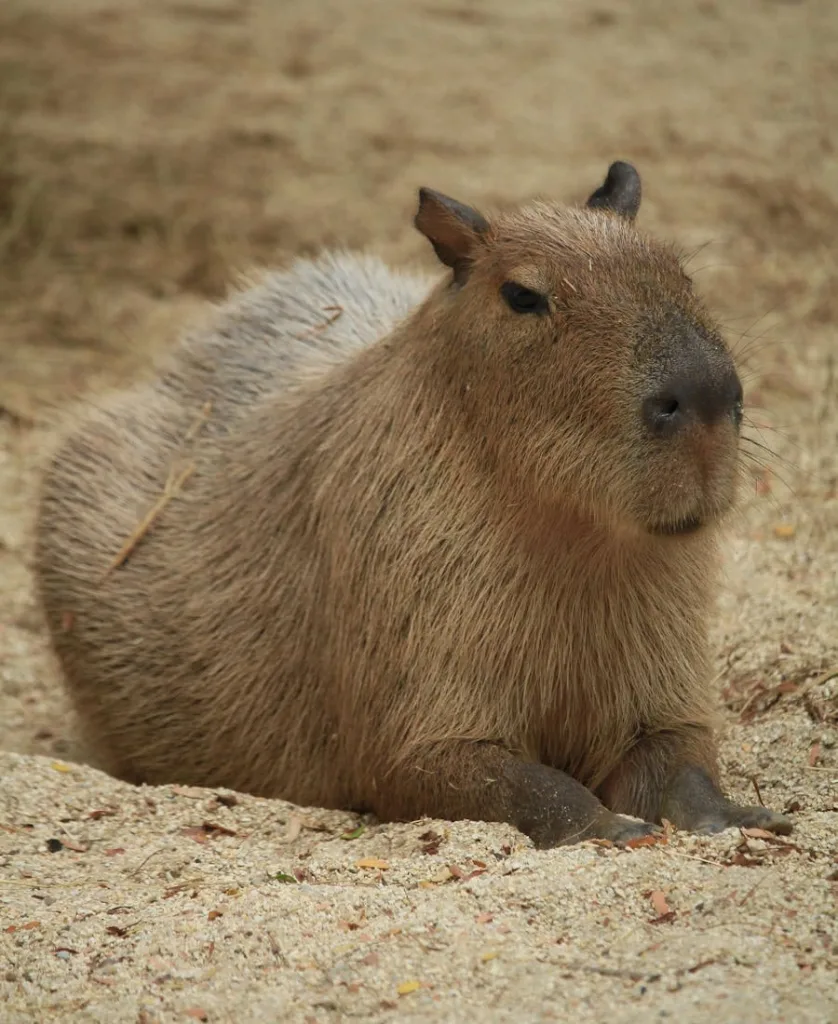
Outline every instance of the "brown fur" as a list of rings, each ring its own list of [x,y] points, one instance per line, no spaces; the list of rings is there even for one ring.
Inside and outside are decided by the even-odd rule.
[[[47,472],[38,528],[37,574],[57,654],[87,734],[109,770],[130,780],[222,785],[306,804],[373,809],[381,818],[477,817],[509,819],[543,843],[614,832],[592,818],[613,819],[590,794],[598,793],[612,810],[659,821],[678,770],[696,767],[717,775],[706,627],[716,586],[718,525],[733,500],[739,449],[732,424],[702,426],[662,446],[646,438],[636,408],[661,375],[683,325],[703,330],[720,364],[730,357],[672,250],[639,234],[629,217],[541,203],[491,218],[453,277],[437,283],[392,272],[372,258],[331,255],[267,277],[220,308],[213,328],[184,338],[158,379],[98,402],[63,443]],[[195,467],[122,567],[107,571],[126,539],[160,494],[173,468]],[[497,290],[509,278],[552,296],[549,316],[527,317],[510,312]],[[659,534],[698,510],[706,525],[687,536]],[[209,400],[210,418],[187,438]]]

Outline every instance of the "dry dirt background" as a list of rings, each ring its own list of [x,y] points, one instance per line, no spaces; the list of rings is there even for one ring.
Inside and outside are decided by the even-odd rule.
[[[3,0],[0,14],[0,749],[0,1013],[4,1020],[132,1021],[537,1020],[838,1021],[838,677],[838,340],[838,8],[829,0],[661,2],[446,0],[276,0]],[[643,225],[698,249],[692,265],[745,363],[754,439],[753,487],[732,530],[717,641],[720,698],[728,712],[723,756],[732,792],[790,810],[797,824],[791,845],[732,833],[710,839],[674,836],[666,846],[620,852],[591,845],[539,854],[509,828],[433,823],[353,831],[353,818],[188,789],[134,790],[81,765],[29,585],[29,534],[37,474],[55,409],[78,392],[141,374],[183,322],[225,291],[235,270],[336,244],[372,247],[393,261],[431,261],[411,223],[417,186],[427,183],[478,205],[546,194],[575,201],[589,192],[614,157],[634,160],[645,178]]]

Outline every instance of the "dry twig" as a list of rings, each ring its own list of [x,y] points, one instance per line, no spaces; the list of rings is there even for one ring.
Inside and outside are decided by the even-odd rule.
[[[332,314],[327,319],[322,322],[317,324],[300,334],[293,336],[300,339],[305,339],[326,329],[341,317],[344,311],[343,307],[338,305],[324,307],[323,312]]]
[[[111,572],[123,565],[146,535],[156,520],[172,498],[179,492],[182,486],[195,470],[194,464],[190,464],[178,474],[172,469],[167,480],[162,494],[134,529],[116,556],[108,566],[104,573],[105,577]]]
[[[146,535],[167,504],[174,498],[195,469],[194,463],[190,463],[179,473],[172,467],[161,495],[138,524],[127,539],[118,553],[105,570],[104,576],[123,565]],[[202,407],[198,415],[185,434],[183,442],[184,446],[194,439],[207,421],[212,411],[212,402],[207,400]]]

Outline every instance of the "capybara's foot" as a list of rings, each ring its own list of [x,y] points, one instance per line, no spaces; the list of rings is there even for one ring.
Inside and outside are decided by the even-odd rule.
[[[761,806],[740,806],[726,798],[705,771],[699,768],[690,767],[681,770],[670,784],[663,803],[662,816],[668,819],[678,828],[705,834],[714,834],[731,827],[759,828],[780,835],[789,835],[794,825],[785,816]]]
[[[501,820],[509,820],[531,837],[536,846],[542,848],[569,845],[592,839],[606,840],[622,846],[631,840],[661,831],[658,825],[616,813],[604,806],[590,790],[565,773],[547,766],[520,761],[507,755],[503,770],[508,784],[509,807],[492,811]]]
[[[793,829],[792,822],[783,815],[762,806],[740,806],[730,802],[726,807],[720,809],[695,825],[693,831],[705,834],[714,834],[731,827],[758,828],[779,835],[789,835]]]
[[[662,833],[661,827],[652,823],[607,812],[607,817],[603,816],[602,822],[597,824],[595,834],[586,834],[583,838],[599,838],[608,840],[619,846],[625,846],[628,842],[648,836]]]

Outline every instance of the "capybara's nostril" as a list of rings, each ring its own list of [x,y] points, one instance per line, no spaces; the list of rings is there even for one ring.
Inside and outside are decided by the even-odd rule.
[[[683,410],[683,398],[676,395],[669,388],[646,399],[643,404],[643,417],[649,431],[655,436],[661,438],[671,437],[679,431],[685,424],[686,420]]]
[[[730,417],[738,429],[742,416],[742,386],[733,368],[721,368],[708,361],[692,359],[693,365],[685,368],[673,376],[643,402],[642,415],[647,428],[653,436],[664,439],[672,437],[696,421],[708,426]]]

